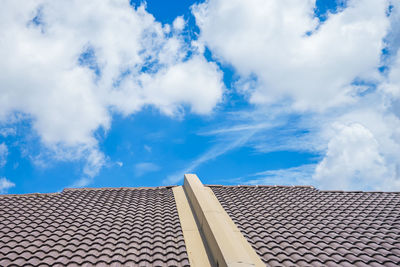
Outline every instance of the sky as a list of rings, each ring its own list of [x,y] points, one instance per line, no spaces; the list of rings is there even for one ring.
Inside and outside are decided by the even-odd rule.
[[[311,185],[323,190],[400,191],[400,2],[396,0],[217,0],[200,1],[164,0],[62,1],[39,0],[27,1],[3,0],[0,20],[0,194],[7,194],[59,192],[68,187],[130,187],[175,185],[182,184],[184,173],[196,173],[204,184],[220,184]]]

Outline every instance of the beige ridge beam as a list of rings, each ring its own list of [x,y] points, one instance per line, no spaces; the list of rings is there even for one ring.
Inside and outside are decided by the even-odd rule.
[[[195,174],[185,174],[183,189],[190,203],[191,208],[204,239],[203,241],[211,254],[212,266],[216,266],[220,267],[225,266],[234,267],[257,266],[266,266],[259,257],[243,235],[223,208],[210,188],[203,185]]]
[[[185,193],[182,186],[178,186],[172,188],[177,208],[182,230],[188,255],[190,266],[197,267],[207,267],[212,266],[208,255],[207,250],[203,241],[195,220],[195,217],[191,209],[189,202]]]

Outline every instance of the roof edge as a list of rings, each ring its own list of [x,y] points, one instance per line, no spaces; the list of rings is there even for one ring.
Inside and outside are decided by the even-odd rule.
[[[226,185],[210,184],[206,184],[203,186],[212,187],[226,187],[230,188],[235,187],[244,187],[255,188],[260,187],[265,188],[263,187],[272,188],[305,188],[317,190],[317,191],[327,193],[399,193],[400,195],[400,191],[373,191],[353,190],[325,190],[319,189],[311,185]]]
[[[254,188],[260,187],[283,188],[309,188],[319,190],[313,186],[309,185],[218,185],[210,184],[206,184],[203,186],[212,187],[249,187],[251,188],[256,187]]]
[[[99,187],[69,188],[64,188],[61,192],[39,193],[39,192],[19,194],[0,194],[0,197],[21,197],[42,196],[46,196],[57,195],[61,194],[65,192],[78,191],[86,191],[117,190],[134,190],[157,189],[168,189],[173,188],[179,185],[169,185],[167,186],[143,187]],[[208,184],[203,185],[209,187],[243,187],[256,188],[260,187],[282,188],[304,188],[313,189],[323,193],[381,193],[400,194],[400,191],[373,191],[351,190],[322,190],[310,185],[228,185]]]
[[[393,194],[391,193],[396,193],[400,194],[400,191],[369,191],[351,190],[323,190],[315,189],[323,193],[388,193]]]

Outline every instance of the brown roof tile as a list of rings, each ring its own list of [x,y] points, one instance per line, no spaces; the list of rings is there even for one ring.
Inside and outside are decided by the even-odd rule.
[[[320,191],[310,187],[250,186],[209,186],[212,190],[224,208],[249,242],[266,264],[273,266],[378,266],[400,266],[400,193],[367,192]]]
[[[171,187],[163,188],[68,189],[58,194],[5,195],[0,197],[0,266],[19,265],[30,266],[122,266],[188,266],[189,262],[173,194]]]

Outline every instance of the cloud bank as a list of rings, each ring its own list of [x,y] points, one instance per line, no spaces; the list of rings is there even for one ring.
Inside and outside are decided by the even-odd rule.
[[[248,0],[210,0],[191,7],[201,34],[198,41],[210,49],[215,59],[233,67],[239,76],[235,89],[262,110],[284,116],[296,115],[304,118],[299,122],[287,121],[286,129],[303,130],[311,132],[303,137],[301,144],[292,140],[300,140],[297,136],[275,136],[279,141],[283,140],[281,149],[315,151],[322,155],[322,159],[310,175],[310,167],[295,169],[297,174],[299,170],[306,169],[312,183],[323,189],[329,188],[379,190],[400,190],[399,129],[400,123],[400,62],[399,45],[400,5],[398,1],[365,0],[345,2],[345,6],[326,14],[326,20],[321,20],[315,15],[316,1]],[[268,151],[272,145],[262,145],[263,135],[257,135],[251,145],[261,151]],[[292,169],[273,173],[274,177],[282,173],[294,173]]]
[[[166,116],[181,117],[187,112],[203,115],[210,114],[223,99],[225,90],[222,71],[214,61],[234,68],[237,79],[233,89],[257,109],[254,113],[238,112],[240,118],[209,134],[223,140],[181,170],[192,171],[202,164],[238,147],[248,145],[263,153],[279,150],[314,151],[322,156],[318,164],[265,173],[275,179],[283,174],[292,175],[303,172],[320,188],[339,187],[343,189],[359,188],[385,190],[400,190],[400,52],[400,1],[382,0],[349,0],[320,19],[315,14],[316,0],[209,0],[191,7],[200,32],[194,40],[188,40],[184,32],[188,25],[183,17],[177,17],[171,25],[158,23],[143,5],[134,8],[126,1],[63,1],[35,0],[20,5],[15,1],[7,0],[2,3],[0,15],[0,125],[5,125],[0,131],[1,136],[15,134],[14,124],[27,119],[47,151],[42,153],[58,160],[84,160],[83,176],[75,185],[84,186],[91,182],[108,159],[99,148],[98,131],[106,133],[112,126],[112,116],[117,113],[127,117],[150,105]],[[7,147],[3,142],[0,146],[0,165],[6,163]],[[138,165],[138,174],[152,171],[155,166]],[[204,54],[206,47],[211,52],[213,60],[207,60]],[[2,178],[3,187],[13,184]],[[171,175],[168,181],[177,181],[177,175]],[[275,140],[269,140],[273,131]]]
[[[19,112],[31,121],[34,130],[54,157],[63,160],[88,159],[84,172],[89,177],[96,175],[107,159],[99,149],[94,133],[100,129],[107,131],[111,126],[113,113],[120,113],[126,116],[139,111],[149,104],[168,116],[182,115],[185,109],[198,114],[209,114],[222,97],[223,91],[222,74],[215,64],[207,61],[197,49],[184,42],[181,32],[185,26],[185,21],[179,16],[172,25],[161,25],[145,9],[144,5],[134,8],[129,5],[129,1],[64,1],[58,2],[43,0],[31,1],[22,5],[12,0],[3,2],[0,14],[0,76],[0,122],[6,123],[12,114]]]

